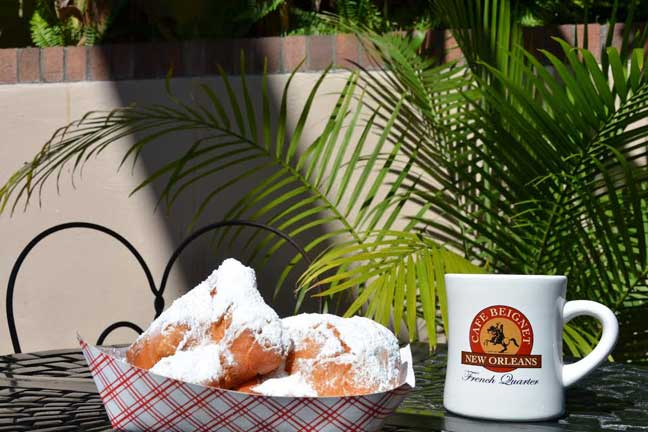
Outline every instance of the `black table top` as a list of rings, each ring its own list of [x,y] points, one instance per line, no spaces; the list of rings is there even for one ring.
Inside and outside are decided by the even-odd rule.
[[[461,432],[466,431],[519,431],[532,432],[620,430],[625,431],[648,431],[648,367],[616,363],[608,363],[600,367],[591,375],[567,391],[567,415],[557,421],[533,423],[510,423],[478,421],[452,415],[443,410],[442,401],[446,356],[443,348],[430,355],[425,345],[415,345],[413,349],[417,387],[401,406],[397,414],[389,418],[384,430],[390,432],[441,431]],[[0,356],[0,431],[111,431],[110,424],[80,350],[60,350]]]

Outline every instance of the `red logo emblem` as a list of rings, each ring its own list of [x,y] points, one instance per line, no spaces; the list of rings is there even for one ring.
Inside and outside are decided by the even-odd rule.
[[[541,355],[531,355],[534,339],[532,326],[527,317],[517,309],[503,305],[494,305],[483,309],[475,316],[470,326],[470,331],[469,335],[471,352],[462,352],[462,363],[475,366],[482,366],[489,370],[496,372],[509,372],[518,368],[541,368]]]

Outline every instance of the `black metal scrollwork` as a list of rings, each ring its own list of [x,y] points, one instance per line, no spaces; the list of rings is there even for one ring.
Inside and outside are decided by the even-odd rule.
[[[15,322],[13,304],[13,298],[15,285],[19,271],[25,259],[35,246],[48,236],[67,229],[80,228],[95,230],[102,232],[116,239],[128,249],[136,259],[145,273],[149,287],[154,296],[155,319],[161,314],[165,305],[163,295],[172,267],[183,250],[194,240],[209,232],[223,227],[236,226],[244,226],[256,228],[271,232],[285,240],[299,252],[309,265],[311,260],[306,252],[296,241],[286,234],[270,226],[258,222],[242,220],[231,220],[218,222],[207,225],[197,230],[184,240],[175,250],[168,261],[163,273],[159,288],[155,284],[151,271],[142,256],[130,242],[118,233],[102,225],[85,222],[73,222],[57,225],[45,230],[32,239],[20,253],[11,271],[6,294],[6,311],[9,331],[13,347],[15,353],[21,353],[21,349]],[[118,321],[107,327],[98,338],[97,345],[102,344],[110,333],[119,328],[129,328],[141,334],[142,329],[134,323],[127,321]]]

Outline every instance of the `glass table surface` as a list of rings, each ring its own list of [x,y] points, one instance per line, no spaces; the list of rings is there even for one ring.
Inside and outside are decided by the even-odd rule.
[[[395,414],[387,419],[384,431],[393,432],[437,431],[493,431],[498,432],[517,431],[536,432],[571,431],[648,431],[648,366],[635,366],[618,363],[605,363],[591,375],[567,390],[567,414],[561,418],[550,422],[522,423],[491,422],[464,418],[444,411],[442,404],[446,354],[444,346],[430,354],[426,345],[413,345],[413,350],[417,385]],[[39,431],[46,432],[69,431],[112,431],[110,424],[81,352],[73,349],[0,356],[0,431]]]

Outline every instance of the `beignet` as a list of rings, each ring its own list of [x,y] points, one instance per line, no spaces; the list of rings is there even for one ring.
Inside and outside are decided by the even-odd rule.
[[[136,366],[169,377],[193,383],[220,387],[228,389],[236,387],[259,376],[270,373],[283,364],[290,346],[290,342],[275,311],[266,304],[257,289],[254,270],[233,259],[227,259],[206,280],[177,300],[155,320],[127,351],[127,361]]]
[[[387,391],[395,388],[399,385],[401,360],[398,342],[393,333],[383,326],[369,319],[360,317],[344,318],[326,314],[302,314],[283,319],[282,323],[292,342],[293,346],[288,355],[283,372],[281,369],[264,378],[259,385],[249,385],[240,390],[272,396],[338,396],[359,395]]]

